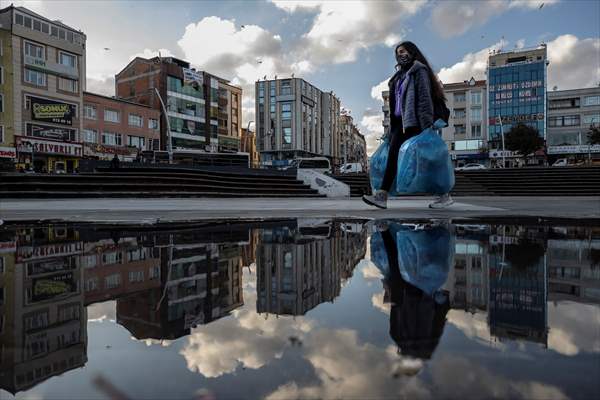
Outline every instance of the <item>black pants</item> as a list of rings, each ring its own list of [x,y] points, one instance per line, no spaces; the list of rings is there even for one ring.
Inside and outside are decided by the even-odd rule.
[[[401,128],[391,132],[391,137],[388,158],[381,189],[389,192],[396,176],[397,170],[399,150],[403,143],[410,138],[419,134],[420,130],[416,127],[410,127],[403,133]]]

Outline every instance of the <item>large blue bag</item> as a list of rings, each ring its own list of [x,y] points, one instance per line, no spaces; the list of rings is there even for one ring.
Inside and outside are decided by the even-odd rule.
[[[397,193],[421,193],[442,194],[449,193],[455,185],[454,171],[447,146],[438,133],[434,128],[428,128],[418,135],[409,139],[400,147],[395,189]]]
[[[389,152],[389,134],[380,145],[370,159],[369,164],[369,171],[371,184],[374,191],[381,189],[381,187],[387,164]],[[396,186],[396,180],[394,180],[389,194],[392,195],[398,194],[393,190]]]

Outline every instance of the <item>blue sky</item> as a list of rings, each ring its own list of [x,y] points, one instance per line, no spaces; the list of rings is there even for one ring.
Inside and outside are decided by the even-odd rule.
[[[549,47],[549,86],[557,85],[561,89],[598,85],[600,79],[600,2],[592,0],[534,0],[454,1],[450,0],[384,1],[288,1],[270,0],[266,1],[134,1],[15,1],[15,5],[23,5],[52,19],[58,19],[87,33],[87,62],[88,90],[113,95],[114,75],[135,55],[153,56],[159,51],[186,59],[200,68],[232,80],[244,88],[244,118],[254,119],[254,81],[266,75],[288,76],[292,73],[306,79],[326,91],[333,90],[352,114],[371,147],[376,143],[375,138],[381,131],[381,102],[377,95],[394,69],[393,44],[402,39],[412,40],[420,46],[444,82],[460,81],[471,77],[483,78],[488,48],[530,46],[546,41]],[[2,6],[10,4],[3,0]]]

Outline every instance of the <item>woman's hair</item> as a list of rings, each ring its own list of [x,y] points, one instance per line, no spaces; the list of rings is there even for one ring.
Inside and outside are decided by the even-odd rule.
[[[423,54],[416,45],[412,42],[408,41],[404,41],[399,44],[395,47],[394,53],[396,56],[397,49],[400,47],[404,47],[405,50],[412,56],[414,60],[417,60],[423,64],[427,67],[427,71],[430,79],[432,90],[432,95],[434,100],[441,100],[445,101],[446,99],[443,88],[442,84],[434,73],[429,63]]]

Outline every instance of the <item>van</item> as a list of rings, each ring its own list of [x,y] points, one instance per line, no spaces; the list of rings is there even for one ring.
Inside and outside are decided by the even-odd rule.
[[[347,164],[343,164],[340,168],[340,173],[344,174],[347,173],[358,173],[363,172],[363,167],[361,163],[345,163]]]
[[[293,160],[292,165],[298,169],[310,169],[319,172],[323,173],[327,173],[331,172],[331,167],[329,159],[322,157],[314,157],[312,158],[297,158]]]

